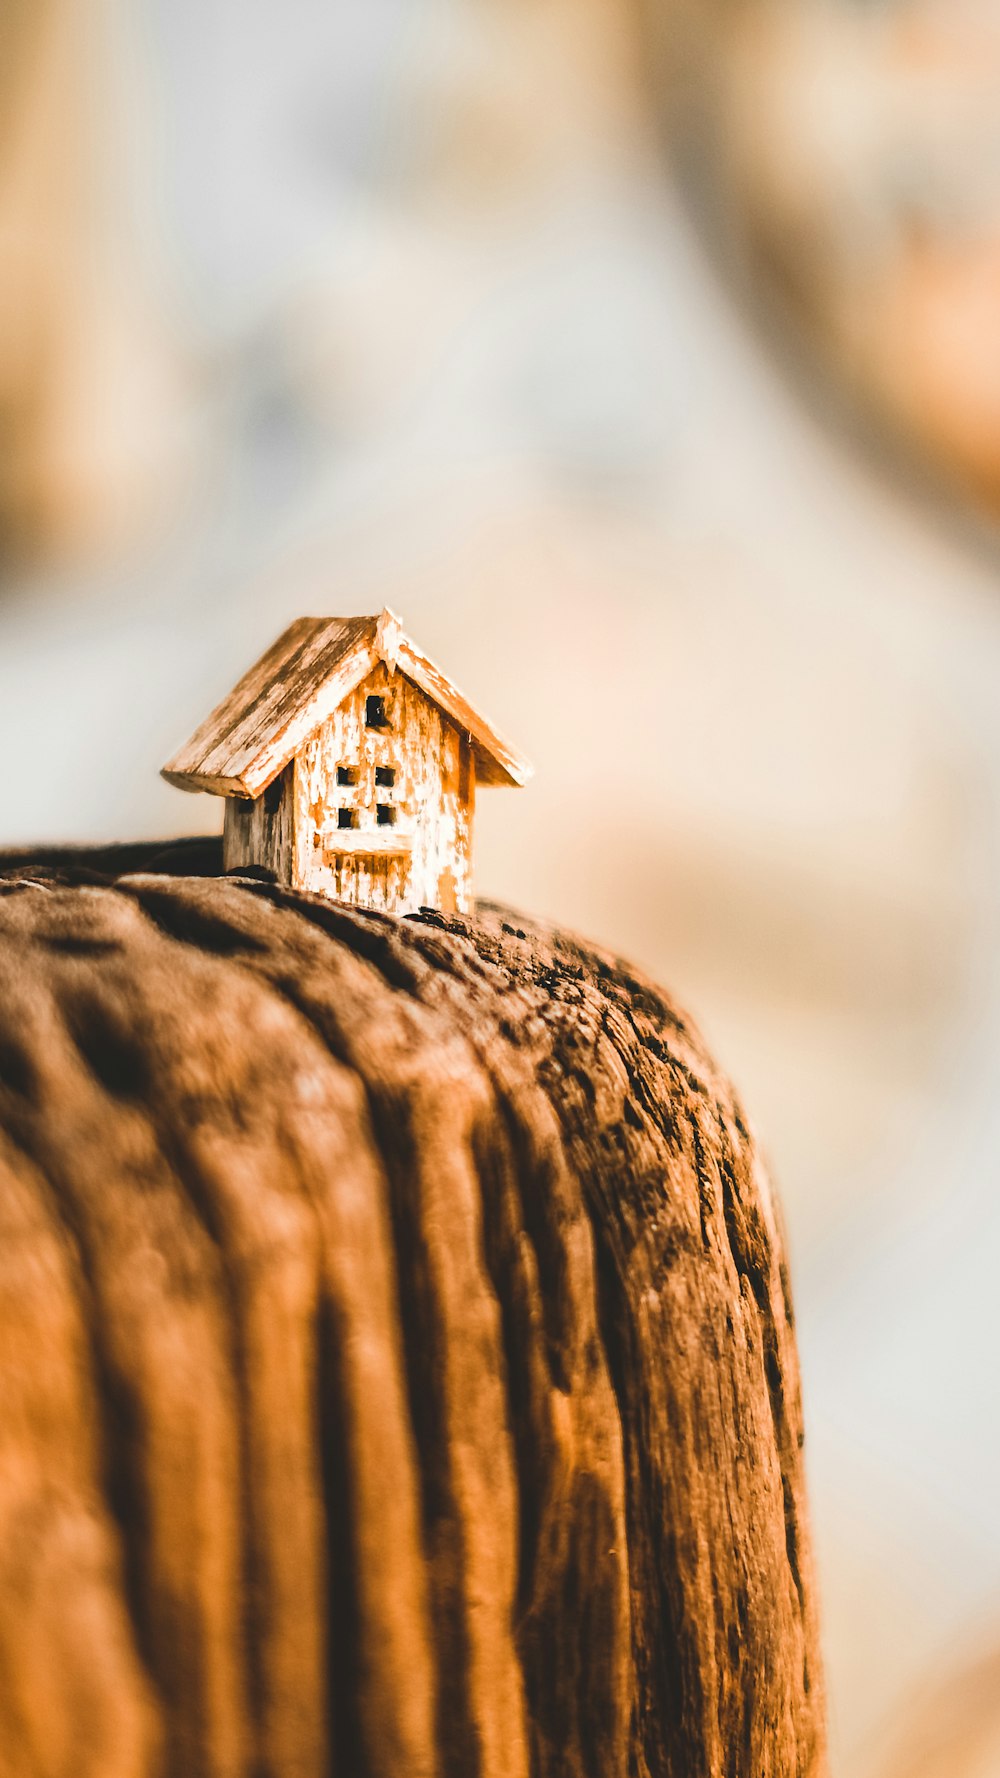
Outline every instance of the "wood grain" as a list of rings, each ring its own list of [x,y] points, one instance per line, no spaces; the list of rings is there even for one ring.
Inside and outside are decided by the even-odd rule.
[[[655,986],[610,956],[498,910],[406,920],[331,904],[249,879],[169,875],[190,850],[128,855],[128,874],[101,879],[85,856],[9,861],[0,883],[0,1168],[7,1168],[0,1317],[0,1770],[6,1775],[261,1774],[349,1778],[818,1778],[824,1767],[822,1688],[803,1484],[798,1374],[782,1240],[766,1178],[740,1105],[689,1022]]]

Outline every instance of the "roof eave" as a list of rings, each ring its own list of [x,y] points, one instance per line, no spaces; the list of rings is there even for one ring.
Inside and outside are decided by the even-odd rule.
[[[476,761],[476,786],[487,788],[498,787],[521,788],[534,776],[534,768],[527,760],[508,751],[504,762],[478,744],[474,737],[470,736]]]
[[[164,766],[159,775],[173,786],[190,793],[208,793],[228,797],[248,797],[253,795],[242,778],[218,776],[193,772],[174,771]]]
[[[477,782],[484,786],[497,785],[521,787],[532,774],[532,768],[467,701],[458,689],[432,660],[418,649],[401,629],[396,615],[386,610],[379,619],[376,634],[376,649],[390,669],[401,671],[469,738],[476,756]],[[391,648],[382,653],[379,642],[386,631],[391,639]]]
[[[179,763],[192,747],[191,742],[162,769],[161,776],[183,790],[204,791],[218,795],[256,798],[261,795],[286,767],[308,738],[367,674],[378,658],[370,638],[361,637],[278,733],[269,735],[252,751],[246,748],[238,755],[239,770],[221,773],[185,767]]]

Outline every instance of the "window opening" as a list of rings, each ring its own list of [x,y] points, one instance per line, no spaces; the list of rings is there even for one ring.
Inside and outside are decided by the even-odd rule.
[[[391,826],[395,824],[396,818],[396,810],[392,805],[384,804],[377,804],[377,825],[382,826]]]
[[[337,784],[343,786],[355,786],[358,781],[358,771],[356,767],[345,765],[338,765],[336,775]]]
[[[375,784],[379,787],[392,788],[395,784],[396,771],[393,766],[377,765],[375,771]]]
[[[381,694],[373,694],[366,697],[365,716],[366,726],[378,730],[382,730],[391,726],[385,705],[385,697]]]
[[[264,807],[267,814],[272,816],[276,814],[281,806],[283,790],[283,780],[279,775],[266,789],[264,793]]]
[[[357,827],[357,812],[353,809],[345,807],[340,807],[337,812],[337,823],[338,829],[353,829]]]

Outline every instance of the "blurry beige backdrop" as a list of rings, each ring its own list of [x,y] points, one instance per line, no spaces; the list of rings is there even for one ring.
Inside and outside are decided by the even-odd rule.
[[[0,503],[6,548],[0,607],[0,840],[114,838],[210,829],[220,809],[167,788],[157,767],[232,679],[294,614],[398,608],[415,636],[536,762],[529,790],[480,802],[478,889],[572,924],[643,962],[690,1004],[740,1085],[776,1167],[791,1229],[838,1775],[979,1778],[999,1771],[1000,1566],[996,1279],[1000,1265],[1000,558],[988,519],[965,522],[953,497],[881,466],[792,376],[755,316],[710,209],[776,214],[765,179],[741,195],[706,153],[706,222],[672,167],[698,157],[698,128],[683,114],[698,57],[670,59],[672,12],[587,0],[25,0],[8,8],[0,88]],[[747,4],[734,15],[778,33],[787,8]],[[678,44],[698,39],[699,6],[676,5]],[[705,114],[730,118],[728,61]],[[843,30],[860,9],[830,3],[817,27]],[[952,476],[968,461],[935,443]],[[722,28],[705,0],[706,44]]]

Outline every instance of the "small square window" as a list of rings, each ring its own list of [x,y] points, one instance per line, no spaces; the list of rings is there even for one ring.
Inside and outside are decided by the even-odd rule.
[[[384,730],[391,726],[386,708],[384,695],[374,694],[366,697],[365,718],[366,726],[378,730]]]
[[[378,765],[375,770],[375,783],[377,787],[393,788],[395,784],[396,771],[392,766]]]
[[[356,767],[345,765],[338,765],[336,775],[337,784],[341,786],[355,786],[358,781],[358,771]]]
[[[396,810],[392,805],[384,804],[378,804],[376,809],[377,819],[377,825],[382,826],[391,826],[395,824],[396,818]]]
[[[357,827],[357,812],[353,809],[345,807],[340,807],[337,812],[337,823],[338,829],[353,829]]]

